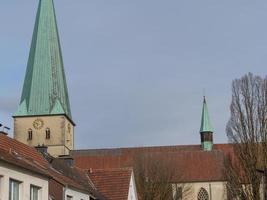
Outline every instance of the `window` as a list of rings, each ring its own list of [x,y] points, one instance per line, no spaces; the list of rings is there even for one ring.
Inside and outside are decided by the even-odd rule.
[[[207,191],[203,188],[201,188],[198,194],[198,195],[197,199],[200,200],[209,200],[209,196]]]
[[[32,140],[32,129],[29,129],[28,132],[28,140]]]
[[[9,200],[20,200],[19,195],[19,191],[20,193],[19,188],[20,182],[12,179],[10,179],[9,184]]]
[[[48,128],[47,127],[45,133],[46,131],[46,139],[50,139],[50,129]]]
[[[32,185],[31,184],[30,191],[30,200],[38,200],[40,187],[39,187]]]
[[[175,198],[173,199],[178,200],[182,200],[182,196],[183,190],[182,192],[182,187],[176,186],[175,191]]]

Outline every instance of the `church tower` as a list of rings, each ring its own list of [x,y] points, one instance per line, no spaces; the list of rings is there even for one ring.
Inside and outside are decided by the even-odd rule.
[[[206,151],[211,151],[213,146],[213,127],[212,129],[211,123],[209,117],[207,104],[205,96],[204,96],[202,112],[201,123],[200,131],[201,141],[201,145],[203,150]]]
[[[28,62],[21,98],[19,106],[14,116],[14,138],[19,141],[33,147],[44,145],[48,147],[48,153],[54,156],[68,155],[70,150],[74,149],[74,127],[75,125],[72,119],[63,63],[55,12],[53,0],[39,0],[39,4],[37,13]]]

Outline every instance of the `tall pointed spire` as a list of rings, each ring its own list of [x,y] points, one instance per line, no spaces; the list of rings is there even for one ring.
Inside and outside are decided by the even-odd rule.
[[[15,116],[53,115],[63,114],[71,119],[71,113],[66,82],[64,70],[61,50],[57,25],[53,0],[40,0],[36,18],[27,68],[20,104]]]
[[[212,150],[213,142],[213,129],[211,125],[210,119],[209,117],[207,104],[205,96],[204,96],[202,112],[201,123],[200,131],[201,139],[201,143],[202,149],[206,151],[210,151]]]
[[[203,132],[213,132],[213,128],[212,128],[209,116],[208,109],[205,96],[204,95],[203,105],[202,112],[201,125],[200,129],[200,133]]]

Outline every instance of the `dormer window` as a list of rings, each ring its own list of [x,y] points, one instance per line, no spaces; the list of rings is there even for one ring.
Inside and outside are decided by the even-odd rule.
[[[28,129],[28,140],[32,140],[32,129]]]
[[[46,131],[46,139],[50,139],[51,132],[49,128],[46,128],[45,133]]]

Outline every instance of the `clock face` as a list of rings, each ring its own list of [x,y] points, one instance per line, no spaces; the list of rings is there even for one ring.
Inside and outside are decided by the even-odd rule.
[[[42,128],[44,124],[43,120],[39,118],[38,117],[35,121],[34,119],[33,126],[34,128],[38,130]]]

